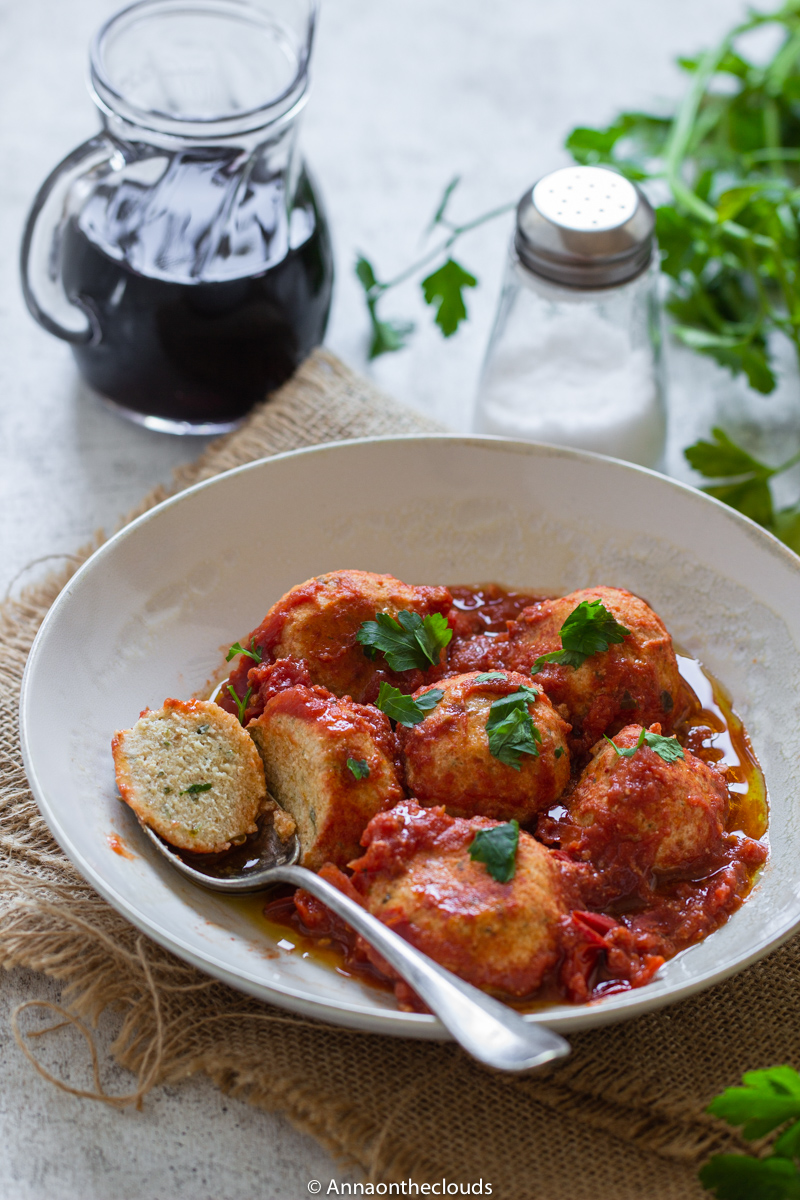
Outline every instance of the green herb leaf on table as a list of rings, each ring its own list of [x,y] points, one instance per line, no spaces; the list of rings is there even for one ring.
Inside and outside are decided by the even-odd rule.
[[[212,783],[196,783],[190,785],[179,794],[183,795],[187,794],[194,795],[208,791],[213,787]]]
[[[425,301],[429,305],[436,307],[435,323],[440,327],[444,336],[448,337],[455,333],[459,325],[468,316],[463,297],[463,288],[477,286],[477,279],[450,257],[440,268],[423,279],[421,284]]]
[[[376,706],[392,720],[407,727],[412,727],[420,723],[425,717],[443,698],[444,692],[437,688],[430,688],[415,699],[383,681],[379,690]]]
[[[722,1200],[800,1200],[800,1175],[794,1161],[800,1157],[800,1076],[793,1068],[784,1065],[745,1073],[741,1086],[728,1088],[711,1102],[708,1111],[733,1126],[742,1128],[742,1136],[748,1140],[759,1139],[784,1126],[783,1131],[773,1145],[771,1154],[764,1158],[741,1154],[715,1155],[700,1169],[700,1182]]]
[[[485,865],[488,872],[497,882],[508,883],[513,879],[516,871],[516,856],[519,840],[519,824],[515,819],[508,823],[479,831],[475,836],[469,848],[470,858]]]
[[[780,510],[775,514],[771,529],[774,534],[791,549],[800,555],[800,503]]]
[[[262,661],[262,653],[259,647],[255,646],[255,637],[251,638],[250,649],[244,648],[237,640],[230,648],[226,657],[226,662],[229,662],[238,655],[246,655],[259,665]]]
[[[407,611],[400,611],[396,619],[385,613],[377,613],[375,621],[363,622],[355,638],[364,648],[368,657],[373,657],[376,650],[383,652],[390,669],[394,671],[403,671],[416,668],[423,670],[439,663],[442,651],[452,639],[452,630],[442,614],[435,614],[421,618],[419,614]]]
[[[380,355],[402,349],[414,328],[413,322],[384,320],[378,316],[377,307],[380,298],[390,285],[382,283],[377,279],[373,266],[363,255],[359,255],[356,262],[355,273],[364,290],[371,329],[371,338],[368,356],[371,361]]]
[[[712,442],[702,439],[685,449],[684,456],[691,466],[707,479],[718,482],[703,484],[702,490],[729,505],[769,530],[800,554],[800,504],[775,511],[769,480],[796,465],[800,458],[797,454],[775,467],[771,467],[761,462],[737,444],[718,426],[712,429]]]
[[[749,475],[767,480],[773,472],[738,445],[719,427],[713,427],[712,432],[713,442],[702,439],[695,443],[684,451],[685,457],[691,466],[707,478],[721,479]]]
[[[715,1156],[699,1170],[699,1178],[703,1187],[714,1193],[718,1200],[800,1200],[800,1175],[794,1165],[786,1158],[769,1157],[762,1159],[744,1154],[725,1154]]]
[[[685,759],[685,753],[675,736],[667,737],[647,731],[643,728],[636,743],[633,747],[623,748],[618,747],[614,741],[605,734],[604,739],[611,745],[618,757],[631,758],[645,745],[654,751],[665,763],[670,764],[676,761]]]
[[[348,757],[346,764],[353,776],[358,781],[369,778],[370,770],[366,760],[357,760],[351,757]]]
[[[742,1076],[742,1085],[728,1088],[711,1102],[707,1111],[734,1126],[741,1126],[743,1135],[748,1140],[758,1139],[771,1132],[790,1119],[800,1119],[800,1075],[790,1066],[778,1066],[773,1068],[751,1071]]]
[[[566,665],[577,669],[592,655],[608,650],[610,645],[621,643],[630,631],[618,622],[599,600],[581,602],[562,625],[559,635],[562,643],[562,650],[548,653],[537,658],[531,669],[531,674],[537,674],[546,663]]]
[[[517,771],[521,770],[520,760],[523,753],[535,758],[540,755],[537,743],[541,744],[541,736],[533,721],[528,708],[538,697],[538,691],[523,685],[517,692],[499,698],[491,704],[486,729],[490,752],[494,758]]]

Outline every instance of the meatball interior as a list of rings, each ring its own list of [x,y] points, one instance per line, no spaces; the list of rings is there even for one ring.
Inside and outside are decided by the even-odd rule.
[[[116,732],[111,742],[119,793],[140,819],[174,847],[199,853],[222,853],[257,830],[256,820],[265,807],[266,793],[263,767],[254,745],[237,720],[210,701],[167,699],[159,710],[144,709],[134,727]]]
[[[424,808],[408,799],[370,821],[362,839],[366,854],[351,864],[354,884],[371,913],[437,962],[480,988],[520,997],[535,991],[559,955],[560,923],[567,911],[557,861],[551,852],[526,833],[520,833],[514,878],[508,883],[497,883],[482,863],[470,860],[469,848],[477,832],[498,824],[485,818],[454,819],[441,808]],[[394,974],[374,951],[367,951],[374,962],[387,973]]]
[[[602,734],[615,732],[634,719],[644,726],[658,721],[669,732],[686,707],[685,686],[681,680],[671,638],[659,617],[645,602],[626,590],[601,586],[574,592],[563,598],[543,601],[523,611],[509,627],[509,641],[502,651],[508,667],[529,673],[538,657],[561,649],[560,629],[581,602],[599,600],[618,622],[630,631],[623,641],[587,658],[580,667],[546,662],[534,677],[573,725],[572,746],[577,753],[587,753]]]
[[[356,704],[348,698],[337,698],[321,687],[297,685],[278,692],[268,702],[261,716],[247,725],[263,761],[267,785],[274,799],[295,818],[301,843],[301,864],[316,870],[327,861],[342,867],[359,852],[361,834],[372,816],[404,798],[396,764],[397,746],[388,718],[375,707]]]
[[[571,775],[567,739],[570,728],[543,692],[530,678],[507,670],[486,681],[475,672],[442,679],[435,685],[445,693],[443,699],[415,727],[397,729],[408,789],[422,805],[444,805],[450,814],[462,817],[481,816],[504,820],[516,819],[524,824],[552,805],[564,789]],[[538,698],[526,706],[542,741],[536,743],[538,755],[521,754],[516,768],[492,755],[486,729],[492,703],[502,697],[519,691],[522,686],[535,690]],[[424,688],[415,693],[416,697],[430,689]]]
[[[630,757],[620,757],[612,746],[603,740],[583,772],[568,801],[568,816],[560,831],[561,848],[576,859],[590,862],[600,869],[629,868],[635,873],[660,872],[684,872],[712,859],[722,848],[728,805],[727,783],[718,771],[685,749],[684,758],[668,763],[645,744]],[[614,744],[621,749],[635,748],[643,727],[630,724],[614,737]],[[654,723],[650,732],[660,733],[660,726]]]
[[[451,593],[444,587],[414,587],[391,576],[356,570],[341,570],[313,578],[291,589],[269,611],[261,625],[244,640],[243,645],[262,655],[265,662],[286,659],[304,660],[312,683],[326,688],[336,696],[349,696],[358,702],[363,701],[382,665],[381,657],[371,661],[355,638],[363,622],[374,620],[378,612],[396,616],[400,610],[411,611],[423,617],[437,613],[446,615],[452,604]],[[254,664],[252,658],[242,654],[228,680],[239,696],[244,698],[248,685],[248,675]],[[235,712],[233,699],[224,687],[219,698],[220,705]],[[411,692],[424,678],[420,672],[407,672],[412,677],[404,691]],[[261,710],[254,688],[253,703],[247,710],[247,718],[258,715]]]

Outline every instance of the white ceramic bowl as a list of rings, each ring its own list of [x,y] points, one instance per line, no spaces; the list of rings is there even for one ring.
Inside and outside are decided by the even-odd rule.
[[[584,453],[496,439],[440,436],[357,441],[301,451],[254,463],[197,486],[145,514],[104,545],[73,578],[50,611],[34,644],[23,683],[22,734],[27,773],[44,816],[63,849],[91,884],[131,922],[183,958],[251,995],[329,1021],[386,1033],[435,1038],[446,1036],[434,1017],[397,1012],[393,998],[271,944],[241,909],[180,879],[153,850],[116,794],[110,749],[111,735],[167,696],[188,697],[218,671],[224,649],[259,623],[270,605],[294,583],[344,566],[391,573],[411,583],[499,582],[558,595],[599,582],[629,588],[652,603],[680,644],[725,684],[749,732],[769,785],[771,856],[749,900],[722,929],[669,962],[651,985],[586,1006],[558,1006],[528,1018],[567,1031],[643,1013],[723,979],[774,948],[800,924],[800,826],[794,777],[800,746],[800,559],[745,518],[702,494],[646,470]],[[107,838],[116,830],[134,850],[131,860],[114,853]]]

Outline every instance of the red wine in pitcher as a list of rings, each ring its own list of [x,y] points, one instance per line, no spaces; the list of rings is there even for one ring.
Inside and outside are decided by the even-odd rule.
[[[331,301],[333,269],[330,239],[325,217],[306,174],[302,172],[281,252],[271,248],[267,270],[252,272],[254,254],[240,252],[242,275],[231,274],[236,252],[228,232],[214,248],[214,257],[203,265],[202,227],[169,229],[157,214],[147,223],[137,222],[135,242],[125,237],[125,196],[120,188],[97,222],[90,206],[67,223],[61,239],[62,273],[67,296],[90,314],[96,333],[92,342],[72,346],[79,368],[93,389],[154,427],[205,426],[218,430],[235,425],[253,405],[286,380],[323,337]],[[191,280],[184,263],[190,261],[195,277]],[[264,187],[260,188],[259,209],[264,209]]]

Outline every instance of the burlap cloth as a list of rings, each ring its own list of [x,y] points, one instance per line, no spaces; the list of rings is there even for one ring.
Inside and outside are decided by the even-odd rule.
[[[572,1037],[572,1058],[545,1074],[517,1081],[494,1077],[474,1065],[455,1046],[385,1038],[322,1026],[252,1000],[202,975],[146,939],[95,894],[53,842],[26,785],[18,742],[18,694],[26,655],[42,618],[78,561],[69,570],[7,601],[0,612],[0,961],[7,968],[22,965],[62,981],[65,1010],[91,1024],[109,1006],[124,1019],[111,1053],[137,1077],[130,1096],[107,1097],[95,1072],[96,1094],[116,1105],[140,1102],[150,1087],[204,1071],[223,1089],[269,1110],[279,1110],[347,1163],[358,1164],[374,1182],[401,1179],[490,1182],[500,1200],[680,1200],[707,1195],[696,1181],[697,1166],[712,1152],[742,1148],[730,1131],[703,1112],[711,1097],[748,1069],[788,1062],[800,1067],[800,937],[729,982],[658,1014]],[[431,430],[433,425],[387,400],[326,352],[317,352],[290,382],[241,429],[214,444],[198,462],[178,472],[176,489],[261,456],[341,438]],[[165,497],[161,490],[147,497],[142,510]],[[20,1042],[31,1056],[33,1044],[22,1034]]]

